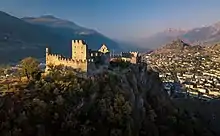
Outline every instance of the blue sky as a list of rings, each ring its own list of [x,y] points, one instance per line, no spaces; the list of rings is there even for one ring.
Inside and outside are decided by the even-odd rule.
[[[187,29],[200,26],[214,23],[220,21],[220,0],[0,0],[0,10],[4,11],[18,17],[47,15],[48,14],[52,15],[72,21],[80,25],[97,30],[107,36],[113,38],[126,40],[139,38],[142,37],[146,37],[160,31],[162,31],[167,28],[180,28]]]

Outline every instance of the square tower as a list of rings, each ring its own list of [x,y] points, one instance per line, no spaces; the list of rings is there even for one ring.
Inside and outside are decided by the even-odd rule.
[[[88,51],[87,46],[83,40],[72,40],[72,59],[77,60],[87,60],[88,56]]]

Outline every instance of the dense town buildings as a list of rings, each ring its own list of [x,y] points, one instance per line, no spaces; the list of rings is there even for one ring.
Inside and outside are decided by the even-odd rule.
[[[160,77],[166,85],[165,84],[166,88],[170,88],[171,84],[177,86],[173,83],[179,83],[182,87],[182,89],[177,89],[177,91],[187,91],[187,95],[196,96],[210,98],[220,98],[220,66],[219,57],[220,49],[212,49],[212,47],[208,47],[197,50],[193,47],[188,46],[187,49],[177,49],[182,46],[178,46],[174,47],[166,47],[162,49],[159,53],[153,53],[145,54],[144,59],[147,63],[152,68],[160,73]]]

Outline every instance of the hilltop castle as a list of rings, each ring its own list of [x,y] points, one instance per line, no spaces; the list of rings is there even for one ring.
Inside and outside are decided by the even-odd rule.
[[[99,50],[97,51],[93,51],[95,50],[88,49],[88,45],[82,40],[72,40],[72,53],[71,58],[66,58],[56,54],[51,54],[49,49],[47,47],[46,50],[46,69],[47,71],[49,67],[47,66],[52,65],[54,66],[61,65],[73,68],[74,69],[78,69],[82,71],[83,72],[87,72],[90,64],[93,63],[97,62],[108,63],[110,60],[110,53],[106,45],[103,44]]]

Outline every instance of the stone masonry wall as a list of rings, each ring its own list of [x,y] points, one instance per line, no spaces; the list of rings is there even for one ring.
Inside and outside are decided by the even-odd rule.
[[[88,66],[87,60],[76,60],[64,58],[62,56],[54,54],[47,54],[46,57],[46,66],[53,65],[65,65],[63,66],[71,67],[75,69],[80,69],[84,72],[87,72]],[[47,68],[48,70],[48,67]]]

